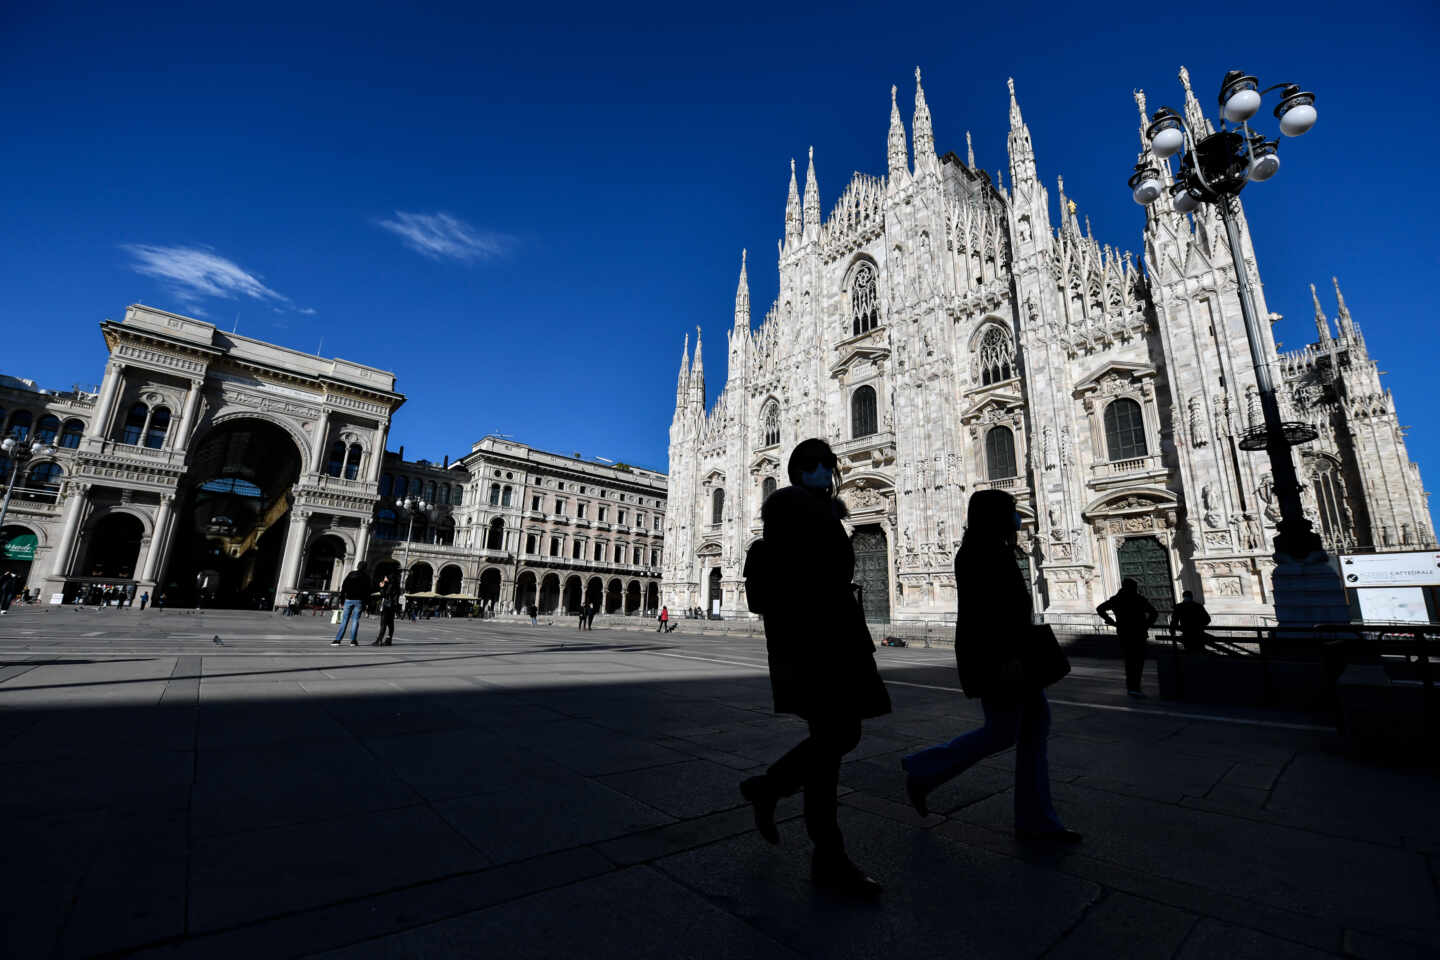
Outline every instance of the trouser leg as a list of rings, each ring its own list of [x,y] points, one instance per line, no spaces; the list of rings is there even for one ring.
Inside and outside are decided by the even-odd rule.
[[[982,706],[985,716],[984,725],[946,743],[904,757],[901,764],[908,773],[936,786],[957,776],[982,759],[1005,750],[1015,743],[1020,719],[1019,705],[983,697]]]
[[[804,809],[807,831],[819,856],[843,854],[843,839],[838,826],[837,807],[838,775],[842,757],[858,744],[862,732],[858,718],[814,718],[809,721],[810,735],[770,767],[765,776],[771,788],[778,796],[788,795],[804,789]]]
[[[1048,772],[1048,737],[1051,721],[1050,709],[1043,690],[1035,690],[1022,700],[1016,745],[1015,772],[1015,823],[1018,830],[1047,831],[1064,829],[1053,807]]]
[[[1140,691],[1143,671],[1145,642],[1143,637],[1122,639],[1122,651],[1124,656],[1127,690],[1134,691]]]

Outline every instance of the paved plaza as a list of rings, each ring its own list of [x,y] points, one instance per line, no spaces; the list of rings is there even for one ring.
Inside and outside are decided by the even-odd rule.
[[[1125,699],[1119,661],[1076,659],[1074,674],[1051,690],[1055,721],[1050,750],[1057,808],[1086,842],[1057,854],[1022,849],[1010,835],[1012,755],[998,755],[935,793],[924,822],[904,802],[899,756],[973,727],[981,712],[958,691],[950,653],[911,647],[877,652],[896,710],[873,723],[842,770],[842,822],[853,857],[887,886],[878,905],[840,901],[814,891],[798,797],[781,803],[783,845],[772,849],[756,833],[736,786],[803,736],[801,723],[771,714],[762,640],[632,630],[468,621],[401,624],[394,648],[333,648],[327,619],[256,614],[17,609],[0,621],[0,730],[6,834],[1,954],[16,958],[108,955],[226,957],[748,957],[1419,957],[1439,952],[1437,776],[1346,760],[1325,717]]]

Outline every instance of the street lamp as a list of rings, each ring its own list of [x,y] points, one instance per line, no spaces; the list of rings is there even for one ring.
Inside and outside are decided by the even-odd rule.
[[[0,529],[2,529],[16,481],[26,463],[36,456],[52,456],[55,452],[55,447],[36,441],[28,443],[16,437],[6,437],[0,444],[0,450],[5,458],[12,462],[13,468],[7,484],[4,498],[0,505]]]
[[[413,533],[413,524],[416,513],[428,513],[433,509],[433,505],[425,500],[413,497],[409,497],[396,504],[410,516],[407,531],[405,557],[405,567],[408,579],[411,540]]]
[[[1238,226],[1238,195],[1249,183],[1269,180],[1279,170],[1278,139],[1268,139],[1250,129],[1249,121],[1259,110],[1264,94],[1283,87],[1282,100],[1273,112],[1284,136],[1300,136],[1315,124],[1314,95],[1289,82],[1261,90],[1255,77],[1234,69],[1225,75],[1219,96],[1222,119],[1218,132],[1191,129],[1179,113],[1165,106],[1155,113],[1144,133],[1154,155],[1168,170],[1170,158],[1179,155],[1179,171],[1169,189],[1176,211],[1189,214],[1205,203],[1214,204],[1224,225],[1238,284],[1238,293],[1265,424],[1248,430],[1239,444],[1243,450],[1267,450],[1281,515],[1274,544],[1276,553],[1300,562],[1317,553],[1323,555],[1323,545],[1303,510],[1300,487],[1290,448],[1314,440],[1318,434],[1309,424],[1283,421],[1265,352]],[[1165,193],[1159,170],[1142,158],[1129,181],[1135,202],[1148,206]]]

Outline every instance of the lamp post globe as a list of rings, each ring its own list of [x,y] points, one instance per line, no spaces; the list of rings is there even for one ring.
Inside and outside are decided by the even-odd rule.
[[[1314,93],[1301,91],[1298,85],[1291,84],[1285,87],[1284,98],[1274,111],[1282,133],[1290,137],[1297,137],[1309,131],[1314,125],[1318,117],[1314,104]]]
[[[1224,118],[1232,122],[1241,123],[1247,121],[1257,113],[1261,105],[1262,96],[1258,88],[1257,78],[1238,70],[1233,70],[1228,72],[1223,80],[1219,100]]]

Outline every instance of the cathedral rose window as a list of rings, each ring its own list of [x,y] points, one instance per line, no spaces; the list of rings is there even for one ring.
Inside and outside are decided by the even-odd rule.
[[[1015,352],[1014,343],[1008,331],[992,323],[985,331],[981,339],[979,351],[980,381],[985,386],[1011,379],[1014,375],[1014,360]]]
[[[851,286],[852,318],[852,335],[857,336],[876,328],[879,323],[878,299],[874,266],[866,262],[862,262],[855,271]]]

